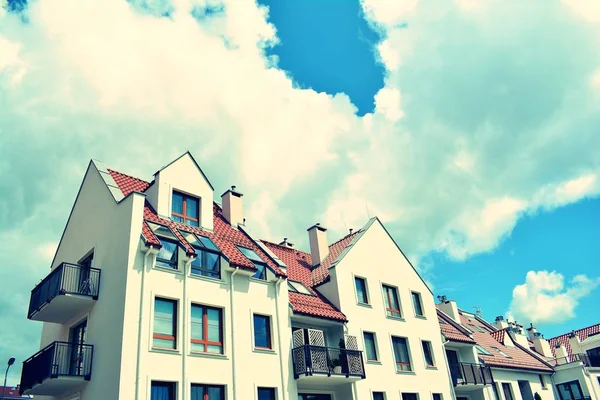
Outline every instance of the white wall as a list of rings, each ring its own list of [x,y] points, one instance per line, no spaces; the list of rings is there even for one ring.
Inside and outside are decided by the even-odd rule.
[[[536,391],[540,395],[543,400],[554,400],[554,395],[551,374],[547,373],[543,373],[546,385],[543,389],[537,372],[528,372],[524,370],[510,370],[506,369],[492,368],[492,373],[494,380],[498,385],[500,396],[505,400],[502,390],[501,383],[509,383],[511,386],[513,394],[515,400],[521,400],[522,398],[519,388],[518,381],[529,381],[533,396],[535,396]]]

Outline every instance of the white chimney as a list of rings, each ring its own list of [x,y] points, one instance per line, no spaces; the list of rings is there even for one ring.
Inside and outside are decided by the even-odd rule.
[[[537,336],[535,336],[533,340],[535,351],[545,357],[549,357],[549,358],[553,357],[550,346],[547,340],[545,340],[538,332]]]
[[[527,335],[529,340],[532,341],[533,341],[536,336],[537,331],[535,327],[534,327],[532,323],[530,323],[530,327],[528,328],[527,329]]]
[[[460,324],[461,324],[460,315],[457,306],[456,302],[452,300],[445,300],[440,303],[438,307],[439,309],[450,317],[456,322]],[[446,296],[441,296],[444,297]]]
[[[239,225],[245,225],[243,215],[243,203],[242,198],[243,194],[235,190],[237,186],[233,186],[228,190],[221,195],[222,203],[223,215],[227,221],[232,225],[230,226],[236,227]]]
[[[571,348],[571,353],[574,354],[578,354],[583,353],[582,349],[581,348],[581,342],[578,336],[573,332],[572,332],[569,337],[569,344]]]
[[[564,344],[559,344],[561,345],[555,347],[555,352],[557,363],[558,365],[567,363],[569,362],[566,358],[568,355],[567,350]]]
[[[505,321],[503,316],[497,316],[493,325],[496,329],[500,330],[504,329],[508,327],[508,323]]]
[[[515,323],[510,326],[509,327],[508,331],[510,335],[514,342],[527,349],[529,349],[529,343],[526,336],[523,333],[523,327]]]
[[[309,236],[310,247],[311,253],[311,261],[313,266],[319,265],[328,255],[329,251],[326,234],[326,228],[320,226],[320,223],[318,223],[307,229]]]

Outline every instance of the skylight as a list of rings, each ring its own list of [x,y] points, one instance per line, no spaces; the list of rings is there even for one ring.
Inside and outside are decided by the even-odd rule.
[[[154,223],[146,221],[149,227],[155,235],[167,238],[170,238],[178,241],[177,237],[175,235],[171,229],[167,226]]]
[[[206,248],[204,249],[220,252],[220,250],[214,243],[210,238],[195,234],[190,232],[179,230],[180,234],[193,246],[199,248]]]
[[[309,295],[313,295],[308,288],[301,283],[300,282],[288,280],[288,289],[292,290],[292,291],[300,293]]]
[[[486,349],[479,345],[477,345],[475,346],[478,353],[478,354],[483,355],[492,355],[491,353],[486,350]]]
[[[479,326],[473,324],[469,324],[469,326],[476,330],[477,332],[484,333],[484,329],[483,331]]]
[[[240,246],[236,246],[239,250],[245,256],[250,260],[257,270],[257,271],[252,277],[256,279],[265,280],[267,277],[266,272],[267,268],[267,264],[262,260],[254,250],[250,249]]]
[[[507,358],[511,358],[510,356],[498,348],[496,347],[491,347],[492,349],[496,351],[502,355]]]
[[[264,262],[258,255],[254,250],[239,246],[236,247],[245,255],[249,260],[264,263]]]

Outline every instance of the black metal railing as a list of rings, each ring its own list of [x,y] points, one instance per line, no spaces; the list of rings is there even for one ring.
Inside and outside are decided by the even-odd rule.
[[[479,384],[484,385],[491,384],[494,382],[490,368],[491,367],[480,364],[468,363],[459,362],[459,363],[450,365],[450,369],[453,385],[456,386],[460,384],[464,385],[467,384]]]
[[[588,354],[576,353],[577,354],[572,354],[565,357],[556,358],[554,361],[554,365],[556,366],[568,364],[570,363],[581,362],[588,367],[600,367],[600,357],[593,357]]]
[[[97,299],[99,291],[101,269],[84,267],[80,265],[67,263],[62,263],[47,276],[32,290],[31,295],[28,314],[28,318],[30,318],[43,307],[53,299],[59,295],[68,294],[84,295]]]
[[[53,342],[25,361],[23,365],[20,386],[20,392],[21,394],[47,379],[52,378],[57,378],[61,376],[82,377],[86,380],[91,378],[93,355],[93,345],[81,344],[76,344],[65,342]]]
[[[293,349],[292,354],[294,366],[294,374],[296,379],[301,375],[309,376],[315,374],[321,374],[329,376],[335,375],[359,377],[365,379],[365,372],[362,351],[311,345],[303,345]]]

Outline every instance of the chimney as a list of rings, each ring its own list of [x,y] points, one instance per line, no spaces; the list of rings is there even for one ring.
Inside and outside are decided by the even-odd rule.
[[[456,302],[453,300],[446,300],[444,295],[439,297],[442,300],[438,307],[439,309],[450,317],[456,322],[460,324],[461,324],[459,311],[458,310]]]
[[[242,198],[243,194],[236,191],[236,186],[232,186],[229,190],[222,194],[222,203],[223,215],[230,225],[237,228],[238,225],[245,225],[245,220],[243,217],[243,203]]]
[[[313,266],[319,265],[328,255],[329,251],[326,234],[326,228],[320,226],[320,223],[316,223],[316,224],[307,229],[309,236],[310,247],[311,253],[311,261]]]
[[[537,331],[535,327],[534,327],[532,323],[530,323],[530,327],[528,328],[527,329],[527,335],[529,340],[532,341],[533,341],[536,336]]]
[[[289,242],[287,237],[282,239],[284,240],[278,244],[281,246],[287,247],[289,248],[293,248],[293,243]]]
[[[533,341],[534,345],[535,351],[545,357],[549,358],[553,357],[550,346],[547,340],[544,339],[542,335],[537,332],[536,333],[532,341]]]
[[[493,325],[495,328],[499,330],[504,329],[508,327],[508,323],[505,321],[503,316],[497,316]]]
[[[566,348],[564,345],[565,344],[561,344],[557,346],[556,345],[555,350],[556,360],[558,365],[567,363],[570,361],[567,359],[568,355]]]
[[[583,352],[581,348],[581,342],[579,338],[575,333],[573,330],[569,337],[569,344],[571,348],[571,353],[574,354],[578,354],[583,353]]]
[[[508,331],[511,337],[511,338],[514,342],[527,349],[529,349],[529,343],[526,336],[523,333],[522,325],[517,324],[516,322],[512,325],[509,321],[509,327]]]

